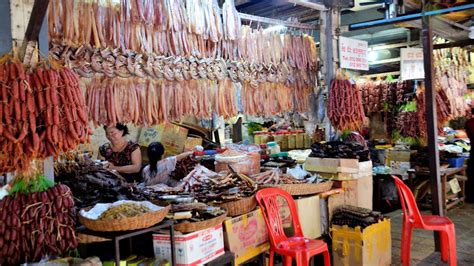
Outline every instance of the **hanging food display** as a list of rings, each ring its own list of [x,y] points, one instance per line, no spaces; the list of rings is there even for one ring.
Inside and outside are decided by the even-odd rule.
[[[400,81],[396,82],[390,81],[384,81],[380,80],[376,81],[369,80],[367,81],[358,83],[358,85],[361,90],[362,94],[362,98],[365,114],[376,112],[388,111],[394,107],[396,107],[406,103],[413,94],[414,90],[413,83],[410,81]]]
[[[22,63],[18,62],[7,55],[0,60],[0,77],[2,81],[0,99],[1,104],[0,113],[0,144],[3,148],[0,152],[0,173],[27,169],[32,159],[50,156],[56,156],[60,153],[76,148],[79,144],[88,141],[90,130],[88,126],[87,110],[77,75],[68,68],[60,68],[54,69],[44,64],[32,69],[25,69]]]
[[[11,182],[12,188],[9,195],[0,200],[0,216],[1,220],[0,227],[0,264],[12,265],[39,260],[45,256],[57,256],[77,247],[77,243],[75,231],[74,203],[71,191],[66,185],[55,185],[43,176],[28,177],[24,176],[18,176]]]
[[[328,117],[335,128],[339,130],[349,130],[356,131],[360,129],[365,118],[361,94],[360,90],[357,85],[352,83],[339,72],[331,83],[329,92],[327,108],[328,112]]]
[[[143,1],[129,0],[118,3],[94,1],[76,1],[54,0],[50,6],[49,34],[51,41],[50,55],[85,78],[94,78],[95,73],[110,78],[125,78],[136,77],[128,86],[132,88],[143,87],[146,82],[148,88],[140,91],[149,91],[149,83],[139,79],[144,78],[173,81],[173,83],[161,83],[178,89],[166,90],[164,97],[171,97],[172,101],[153,100],[142,104],[137,96],[137,100],[144,110],[135,110],[127,120],[138,125],[150,125],[163,121],[180,119],[183,108],[173,111],[161,104],[172,103],[181,96],[180,90],[207,90],[215,84],[208,81],[218,81],[214,101],[206,103],[210,98],[199,92],[196,97],[184,94],[199,105],[199,118],[209,118],[210,104],[218,114],[228,118],[237,114],[235,90],[227,78],[234,83],[242,83],[245,88],[250,85],[252,89],[244,89],[241,98],[250,99],[257,97],[260,107],[254,110],[247,106],[244,110],[254,115],[269,116],[286,112],[306,112],[310,111],[309,96],[316,83],[314,74],[318,67],[316,42],[308,35],[273,32],[266,32],[241,25],[239,15],[232,0],[225,1],[221,16],[217,0],[178,1],[174,0],[156,1]],[[114,114],[114,110],[98,111],[95,105],[91,107],[95,111],[90,118],[96,124],[115,121],[120,114]],[[93,94],[89,99],[97,98],[99,94],[112,90],[111,89],[90,90]],[[112,103],[118,98],[114,98],[107,103],[108,107],[122,103]],[[273,99],[284,100],[280,103],[270,103]],[[132,90],[126,94],[138,94]],[[136,117],[137,112],[146,115]]]
[[[436,75],[437,89],[439,92],[441,89],[446,96],[442,98],[446,100],[446,107],[450,112],[450,119],[453,119],[465,116],[468,112],[469,108],[464,97],[468,93],[467,85],[469,62],[468,51],[458,47],[455,48],[439,49],[433,51],[434,59],[434,66]]]

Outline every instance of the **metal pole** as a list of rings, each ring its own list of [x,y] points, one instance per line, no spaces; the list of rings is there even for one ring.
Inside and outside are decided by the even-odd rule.
[[[426,113],[428,137],[429,166],[431,179],[432,211],[433,215],[444,215],[444,210],[442,200],[441,180],[440,178],[438,142],[437,139],[437,132],[436,92],[434,86],[433,51],[433,41],[431,17],[429,16],[423,16],[422,23],[422,37],[424,56],[425,88],[426,109]],[[423,11],[427,11],[430,4],[430,0],[423,0]],[[435,233],[435,249],[439,251],[439,237],[438,233]]]
[[[333,31],[333,21],[332,8],[325,11],[321,11],[321,16],[323,19],[323,23],[321,28],[325,31],[320,31],[321,51],[325,51],[325,55],[323,58],[323,62],[322,66],[323,68],[324,82],[323,84],[326,89],[324,90],[327,95],[329,91],[330,82],[333,78],[334,69],[334,65],[333,38],[334,40]],[[325,127],[325,140],[329,141],[332,133],[332,127],[330,122],[326,114],[324,121]]]
[[[12,36],[11,19],[11,15],[10,2],[11,1],[7,0],[5,1],[0,1],[0,10],[1,14],[0,19],[0,55],[3,55],[12,51]]]

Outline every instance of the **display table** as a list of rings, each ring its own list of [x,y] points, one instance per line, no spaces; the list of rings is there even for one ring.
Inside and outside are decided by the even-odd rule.
[[[448,210],[457,205],[465,200],[465,183],[467,179],[466,172],[467,166],[457,168],[446,168],[440,169],[442,195],[443,207],[445,211]],[[457,179],[460,185],[460,193],[448,195],[446,188],[448,182],[454,178]],[[411,189],[413,189],[413,180],[415,176],[419,177],[421,176],[430,177],[430,174],[428,170],[424,171],[408,171],[408,181],[410,185]],[[448,205],[447,200],[453,200]]]
[[[83,234],[103,238],[109,239],[114,241],[115,251],[115,265],[120,265],[120,249],[119,244],[120,240],[129,239],[131,242],[131,238],[137,236],[153,232],[162,229],[168,228],[170,234],[171,256],[171,265],[175,266],[175,257],[174,234],[174,222],[171,220],[167,220],[156,225],[148,228],[137,230],[129,231],[107,232],[99,232],[90,230],[82,226],[77,229],[77,231]]]

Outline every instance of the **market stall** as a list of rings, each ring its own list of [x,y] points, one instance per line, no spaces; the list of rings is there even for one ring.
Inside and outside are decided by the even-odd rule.
[[[350,32],[340,32],[338,17],[352,7],[341,2],[322,5],[305,1],[270,3],[268,9],[283,5],[272,14],[305,12],[296,18],[276,19],[259,16],[252,8],[254,2],[203,0],[195,1],[151,0],[92,1],[88,0],[36,0],[24,44],[7,51],[0,60],[0,171],[4,178],[0,199],[0,264],[41,263],[107,265],[198,265],[243,264],[254,261],[263,265],[276,248],[265,217],[269,209],[257,203],[259,191],[271,188],[288,193],[297,207],[295,218],[289,203],[274,201],[284,233],[290,237],[300,230],[292,222],[299,220],[303,237],[332,245],[333,263],[337,265],[357,265],[372,264],[388,265],[392,262],[390,219],[380,213],[385,203],[392,209],[399,199],[391,174],[405,178],[418,201],[429,205],[437,200],[429,190],[437,187],[430,175],[433,135],[439,134],[435,147],[442,188],[442,207],[446,209],[464,201],[466,176],[464,159],[470,150],[468,137],[455,122],[469,115],[468,76],[466,70],[473,62],[466,50],[457,47],[435,50],[433,54],[434,77],[432,84],[401,66],[400,73],[373,80],[363,75],[369,68],[368,42],[344,37]],[[426,120],[426,114],[433,110],[435,103],[437,121]],[[322,24],[300,22],[315,18],[324,18]],[[339,52],[334,54],[332,40],[339,43]]]

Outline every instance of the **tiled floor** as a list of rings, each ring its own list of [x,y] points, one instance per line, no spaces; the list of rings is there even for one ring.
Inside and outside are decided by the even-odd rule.
[[[458,265],[474,265],[474,204],[465,204],[448,212],[448,216],[452,219],[456,226],[457,250],[457,257]],[[449,265],[440,261],[440,253],[434,251],[434,239],[432,231],[418,230],[418,229],[413,232],[411,244],[411,265]],[[402,224],[402,211],[398,210],[387,215],[391,217],[392,231],[392,265],[400,265],[401,230]]]

